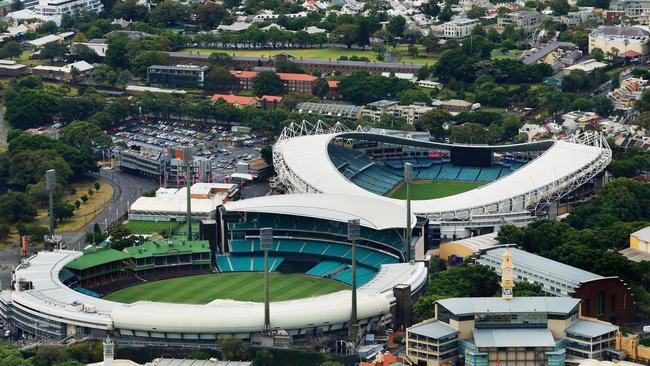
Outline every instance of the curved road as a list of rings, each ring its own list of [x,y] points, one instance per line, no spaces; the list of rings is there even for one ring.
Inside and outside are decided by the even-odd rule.
[[[94,176],[112,185],[114,190],[113,196],[104,211],[91,221],[80,231],[62,234],[63,239],[69,249],[79,249],[83,247],[85,234],[92,231],[94,224],[98,223],[101,229],[104,230],[113,223],[127,214],[129,205],[142,195],[142,193],[158,187],[155,181],[147,178],[126,174],[118,170],[101,169],[99,174],[94,174]]]

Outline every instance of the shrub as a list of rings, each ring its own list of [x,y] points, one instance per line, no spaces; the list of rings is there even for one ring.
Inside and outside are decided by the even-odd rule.
[[[88,199],[88,195],[84,194],[81,196],[81,200],[84,202],[87,202],[89,198]]]
[[[95,181],[94,186],[95,190],[98,191],[99,191],[101,186],[100,187],[100,183],[99,181]]]

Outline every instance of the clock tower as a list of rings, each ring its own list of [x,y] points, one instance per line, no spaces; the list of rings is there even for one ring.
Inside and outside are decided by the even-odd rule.
[[[513,289],[515,285],[514,282],[513,270],[512,255],[506,248],[503,254],[503,259],[501,267],[502,272],[501,274],[501,278],[502,298],[508,300],[513,299]]]
[[[103,342],[103,352],[104,366],[112,366],[115,364],[113,363],[114,357],[114,343],[112,339],[111,339],[109,335],[107,335]]]

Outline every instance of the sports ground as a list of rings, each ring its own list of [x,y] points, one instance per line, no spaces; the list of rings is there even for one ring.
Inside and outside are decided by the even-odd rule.
[[[241,272],[237,273],[222,273],[183,277],[176,278],[146,283],[122,289],[107,295],[103,299],[125,303],[132,303],[138,301],[149,301],[192,304],[205,304],[216,299],[227,299],[260,302],[264,301],[264,274],[260,272]],[[290,274],[270,273],[270,291],[271,301],[282,301],[317,296],[348,289],[347,285],[333,280],[298,274]]]
[[[484,184],[485,183],[473,182],[443,181],[416,181],[411,184],[411,200],[421,200],[441,198],[458,194],[474,189]],[[402,199],[406,199],[406,185],[402,183],[385,195],[391,198]]]
[[[163,233],[167,233],[171,229],[172,232],[174,232],[184,224],[180,222],[168,222],[170,221],[162,222],[147,221],[129,220],[125,225],[129,232],[133,234],[142,234]]]

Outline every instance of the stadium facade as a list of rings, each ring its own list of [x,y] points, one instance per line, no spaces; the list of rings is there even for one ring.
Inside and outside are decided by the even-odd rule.
[[[560,213],[558,204],[561,200],[579,201],[592,194],[603,182],[603,171],[611,160],[611,151],[605,139],[599,133],[587,133],[571,136],[563,140],[549,140],[520,144],[492,146],[484,145],[464,145],[433,142],[417,133],[358,129],[352,132],[339,123],[331,127],[321,122],[314,125],[304,122],[286,127],[273,149],[273,158],[279,185],[291,193],[342,193],[368,197],[380,201],[403,205],[403,201],[388,196],[403,182],[403,167],[406,162],[413,164],[414,180],[471,183],[483,184],[478,188],[443,197],[414,200],[411,206],[415,214],[429,220],[431,239],[450,240],[491,232],[505,224],[526,225],[541,216],[553,216]]]
[[[404,230],[406,219],[401,206],[368,198],[340,195],[283,195],[228,202],[217,209],[216,220],[201,225],[201,235],[211,239],[190,241],[152,238],[146,243],[120,251],[106,248],[90,248],[84,251],[57,250],[40,252],[25,260],[14,270],[11,288],[0,293],[0,315],[10,324],[13,334],[63,341],[70,338],[103,337],[108,333],[120,344],[201,347],[215,347],[218,337],[234,337],[249,340],[264,329],[263,303],[217,299],[206,304],[178,304],[144,301],[127,304],[101,298],[116,290],[147,281],[212,272],[248,272],[263,271],[263,255],[260,250],[260,227],[272,227],[274,236],[270,257],[271,270],[284,273],[299,273],[326,278],[349,284],[351,280],[351,247],[345,234],[348,219],[360,219],[360,238],[357,242],[358,318],[363,331],[368,331],[397,326],[404,328],[409,325],[402,315],[410,311],[410,305],[425,286],[428,272],[424,263],[405,262]],[[347,334],[351,311],[351,291],[345,290],[320,296],[271,303],[271,328],[285,332],[296,340],[326,334]],[[413,229],[418,242],[424,230],[412,216]]]

